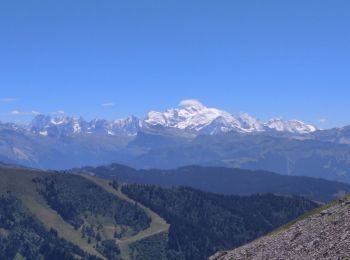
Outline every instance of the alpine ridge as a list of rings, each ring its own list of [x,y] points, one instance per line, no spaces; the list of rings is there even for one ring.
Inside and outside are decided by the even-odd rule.
[[[35,117],[32,122],[27,125],[17,127],[36,135],[45,136],[65,136],[91,134],[110,135],[135,136],[141,130],[149,130],[153,131],[168,130],[176,130],[180,132],[195,135],[212,135],[229,132],[248,133],[270,132],[285,133],[296,135],[305,135],[313,133],[318,129],[315,126],[296,120],[271,119],[265,123],[246,113],[236,116],[228,112],[215,108],[211,108],[207,107],[197,100],[184,100],[179,103],[180,108],[172,108],[165,111],[166,112],[150,111],[143,119],[133,116],[123,119],[110,120],[96,119],[87,121],[82,118],[77,118],[61,115],[53,117],[40,114]]]
[[[0,161],[7,164],[46,169],[60,170],[79,167],[104,165],[114,163],[120,163],[137,168],[153,168],[172,169],[188,165],[219,166],[257,170],[262,169],[282,174],[307,176],[349,182],[350,134],[349,127],[322,130],[298,120],[284,120],[280,118],[270,119],[266,123],[246,113],[236,116],[220,109],[208,107],[196,100],[185,100],[180,103],[178,108],[172,108],[163,112],[151,111],[143,118],[132,116],[122,119],[109,120],[101,119],[86,120],[66,115],[62,112],[54,116],[40,114],[35,116],[31,122],[25,125],[16,123],[0,123]]]

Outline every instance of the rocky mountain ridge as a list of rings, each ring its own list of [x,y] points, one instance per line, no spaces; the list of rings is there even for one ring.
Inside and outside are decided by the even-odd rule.
[[[306,260],[317,259],[349,259],[350,255],[350,199],[349,196],[324,207],[318,209],[301,218],[293,224],[290,224],[279,230],[267,236],[261,238],[251,243],[231,251],[225,252],[220,252],[210,258],[210,260],[263,260],[273,260],[282,259],[289,260],[302,259]]]
[[[97,119],[87,121],[82,118],[69,117],[62,114],[57,116],[38,115],[27,125],[21,125],[12,124],[13,128],[20,129],[36,135],[45,136],[69,136],[89,134],[118,135],[135,136],[139,131],[156,130],[177,130],[181,133],[190,133],[194,135],[198,135],[202,134],[211,135],[230,132],[247,133],[273,132],[280,133],[287,133],[293,135],[306,135],[318,131],[315,126],[296,120],[284,120],[280,118],[276,118],[263,122],[256,118],[246,113],[236,116],[220,109],[207,107],[198,101],[194,100],[185,100],[180,103],[180,108],[173,108],[169,109],[164,112],[152,111],[148,113],[144,118],[139,118],[132,116],[122,119],[111,120]]]

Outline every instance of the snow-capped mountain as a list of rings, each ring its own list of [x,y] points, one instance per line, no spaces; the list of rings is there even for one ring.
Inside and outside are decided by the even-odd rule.
[[[149,126],[160,126],[198,132],[202,132],[212,124],[215,124],[209,128],[215,129],[219,127],[220,132],[226,132],[230,131],[234,129],[240,130],[242,128],[239,120],[228,113],[215,108],[210,108],[206,107],[198,101],[192,100],[186,100],[181,103],[182,108],[176,109],[169,109],[163,113],[154,111],[149,112],[144,120],[145,124]],[[211,131],[204,131],[205,132],[212,133]]]
[[[283,132],[294,134],[307,134],[317,131],[316,127],[297,120],[291,120],[287,121],[280,119],[272,119],[265,123],[246,113],[236,116],[216,108],[208,108],[198,101],[194,100],[185,100],[180,103],[181,108],[175,109],[169,109],[162,113],[162,112],[153,111],[149,112],[144,120],[144,124],[150,126],[161,126],[167,128],[175,128],[190,131],[194,131],[203,134],[214,134],[234,131],[242,133],[246,133],[270,131]]]
[[[166,112],[150,111],[143,120],[133,116],[123,119],[118,119],[110,121],[102,119],[95,119],[91,121],[86,121],[81,118],[68,117],[63,115],[53,117],[42,115],[36,116],[28,127],[31,132],[43,136],[67,136],[83,134],[103,134],[112,136],[117,135],[135,136],[139,130],[154,129],[158,131],[162,129],[175,129],[179,131],[188,132],[196,134],[204,134],[211,135],[233,131],[241,133],[270,132],[279,132],[300,135],[309,134],[316,131],[316,127],[297,120],[286,121],[281,119],[272,119],[265,123],[246,113],[236,116],[225,111],[214,108],[210,108],[205,106],[197,100],[185,100],[180,103],[180,108],[172,108],[165,111]]]
[[[42,115],[37,115],[33,120],[28,127],[31,132],[43,136],[68,136],[82,134],[95,134],[118,135],[136,135],[139,130],[141,126],[141,121],[137,118],[132,116],[125,119],[121,119],[110,121],[105,120],[101,119],[95,119],[91,121],[85,121],[84,119],[64,116],[53,117]]]
[[[317,129],[314,125],[306,124],[298,120],[292,120],[286,121],[282,119],[276,118],[278,119],[272,119],[265,123],[264,125],[266,128],[281,132],[287,132],[297,134],[308,134],[317,131]]]
[[[44,136],[51,136],[66,135],[79,134],[86,130],[88,126],[85,121],[81,118],[75,118],[63,116],[52,117],[43,115],[37,115],[30,124],[29,128],[33,134],[38,134]]]
[[[208,107],[195,100],[187,100],[180,103],[179,107],[166,110],[163,112],[151,111],[143,118],[131,117],[113,120],[95,119],[90,121],[61,114],[54,116],[38,115],[27,125],[12,123],[0,123],[0,161],[10,164],[18,164],[30,167],[52,169],[64,169],[92,165],[100,165],[116,162],[120,162],[140,168],[175,168],[190,164],[209,165],[256,169],[264,169],[284,174],[309,174],[314,171],[317,177],[336,179],[342,181],[343,175],[350,181],[349,163],[350,159],[350,127],[322,130],[318,130],[314,126],[295,120],[272,119],[264,122],[248,114],[235,115],[219,109]],[[240,133],[238,134],[222,134],[227,132]]]
[[[123,134],[131,136],[136,135],[138,131],[142,128],[142,121],[136,117],[134,116],[130,116],[130,117],[123,119],[119,119],[115,120],[110,123],[111,131],[114,135],[117,134]]]

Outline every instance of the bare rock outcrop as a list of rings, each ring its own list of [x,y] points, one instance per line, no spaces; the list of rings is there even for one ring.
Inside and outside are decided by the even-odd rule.
[[[305,216],[301,218],[293,224],[290,224],[268,235],[232,251],[220,252],[210,258],[210,260],[287,260],[309,260],[328,259],[341,260],[350,259],[350,197],[348,197],[313,211],[309,216]]]

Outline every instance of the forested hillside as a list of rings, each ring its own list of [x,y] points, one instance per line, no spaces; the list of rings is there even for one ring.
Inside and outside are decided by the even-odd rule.
[[[138,205],[119,197],[115,193],[111,193],[108,189],[114,190],[107,182],[105,188],[84,177],[76,175],[68,175],[18,168],[0,168],[0,193],[1,197],[0,224],[0,238],[2,242],[0,246],[0,259],[13,259],[15,255],[22,256],[26,259],[60,259],[93,258],[117,260],[125,256],[120,247],[118,241],[131,238],[149,227],[151,222],[150,216]],[[54,258],[51,253],[59,257]]]
[[[72,260],[78,257],[91,260],[98,258],[85,253],[81,248],[58,237],[57,231],[53,229],[47,230],[34,215],[31,214],[20,201],[9,193],[9,194],[0,196],[0,259],[4,260],[21,259],[29,259]]]
[[[168,259],[188,259],[197,260],[205,259],[217,251],[227,248],[233,248],[239,246],[248,242],[271,231],[281,225],[316,207],[317,204],[308,200],[298,197],[283,197],[270,194],[246,197],[218,195],[204,192],[189,188],[163,188],[155,186],[137,185],[127,185],[123,187],[122,191],[132,198],[155,211],[170,224],[167,253]]]
[[[39,171],[19,168],[0,167],[0,242],[0,259],[12,259],[16,256],[28,259],[39,259],[52,260],[56,254],[59,259],[77,259],[145,260],[203,260],[217,251],[231,249],[251,241],[292,220],[305,212],[318,206],[315,202],[296,196],[279,196],[271,194],[254,195],[247,197],[220,195],[185,187],[163,188],[159,186],[133,185],[86,176]]]
[[[188,186],[205,191],[222,194],[233,195],[250,195],[258,193],[271,193],[283,195],[296,195],[305,197],[309,199],[324,202],[328,202],[336,198],[337,193],[350,192],[350,184],[343,183],[308,177],[279,175],[271,172],[261,170],[253,171],[249,170],[219,167],[189,166],[171,170],[159,170],[155,169],[145,170],[137,170],[133,168],[118,164],[112,164],[108,166],[92,167],[88,167],[73,170],[72,172],[81,172],[107,179],[131,183],[160,185],[169,187],[174,186]]]
[[[93,224],[88,222],[94,219],[95,222],[99,222],[97,216],[102,216],[106,219],[110,217],[110,221],[116,225],[121,225],[126,227],[130,227],[130,232],[136,233],[148,227],[150,222],[146,214],[137,206],[120,199],[88,180],[76,175],[61,175],[50,176],[43,178],[34,179],[38,186],[38,191],[46,200],[49,205],[61,215],[61,217],[77,229],[81,228],[85,224]],[[119,236],[124,235],[116,233]]]

